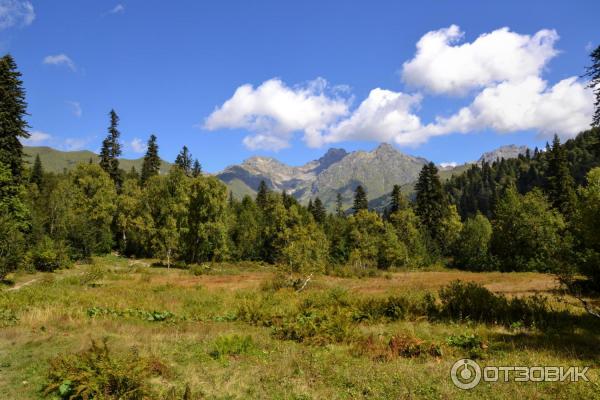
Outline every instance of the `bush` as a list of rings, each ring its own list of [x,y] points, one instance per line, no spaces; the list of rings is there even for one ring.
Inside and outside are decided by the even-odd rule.
[[[454,320],[470,320],[480,322],[498,324],[509,326],[517,322],[521,322],[523,326],[540,328],[565,323],[566,313],[557,312],[550,307],[546,298],[538,295],[528,297],[507,299],[504,295],[497,295],[480,285],[471,282],[466,283],[455,281],[439,290],[440,302],[439,306],[431,297],[427,300],[428,315],[433,318],[438,318]]]
[[[417,303],[406,297],[395,296],[391,296],[386,298],[369,298],[357,301],[353,318],[357,321],[377,321],[382,320],[393,321],[405,319],[409,314],[414,315],[423,315],[424,311],[422,305]]]
[[[334,309],[330,309],[325,311],[316,309],[306,310],[294,316],[284,319],[280,325],[274,327],[273,332],[273,336],[278,339],[285,340],[292,340],[298,342],[306,342],[321,345],[331,343],[339,343],[351,340],[354,335],[354,330],[351,317],[348,312],[339,307]]]
[[[61,355],[50,360],[50,366],[47,378],[48,382],[44,389],[45,396],[53,395],[61,399],[78,400],[90,399],[123,400],[132,400],[152,398],[156,396],[150,387],[149,380],[154,376],[160,376],[166,374],[166,368],[163,363],[156,359],[150,360],[141,358],[135,350],[125,354],[111,354],[105,341],[99,345],[93,341],[90,348],[78,354]]]
[[[232,335],[228,335],[224,336],[221,336],[216,339],[214,343],[214,348],[208,354],[214,359],[221,359],[227,356],[236,356],[250,353],[255,350],[255,346],[251,336],[247,335],[246,336]]]
[[[388,339],[380,338],[376,338],[372,335],[362,339],[357,344],[355,348],[356,354],[368,356],[377,361],[390,361],[398,357],[407,358],[416,358],[428,356],[435,357],[441,357],[443,354],[441,347],[435,343],[429,343],[410,335],[402,334],[397,334]]]
[[[30,265],[36,270],[46,272],[52,272],[60,268],[70,267],[71,261],[64,243],[53,241],[49,236],[44,236],[30,251],[27,257]]]
[[[0,280],[3,280],[7,274],[15,270],[18,266],[23,256],[25,243],[22,234],[18,228],[17,224],[10,220],[8,216],[0,215]]]
[[[452,335],[448,337],[446,341],[449,346],[456,347],[468,351],[469,358],[481,358],[483,350],[487,349],[487,345],[478,335],[474,334],[463,334],[459,335]]]

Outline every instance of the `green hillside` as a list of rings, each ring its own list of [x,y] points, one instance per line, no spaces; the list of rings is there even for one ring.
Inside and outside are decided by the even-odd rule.
[[[74,151],[61,151],[44,146],[38,147],[34,147],[24,146],[25,161],[32,164],[37,154],[39,156],[45,171],[58,173],[71,169],[79,163],[88,163],[91,158],[93,162],[98,162],[98,155],[88,150]],[[134,166],[137,171],[141,171],[143,161],[143,157],[136,159],[120,159],[120,165],[123,170],[128,171]],[[167,172],[171,164],[162,159],[161,172]]]

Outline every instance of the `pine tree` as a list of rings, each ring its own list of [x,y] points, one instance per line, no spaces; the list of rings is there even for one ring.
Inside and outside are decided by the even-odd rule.
[[[337,193],[336,198],[336,216],[341,217],[345,216],[344,215],[343,205],[342,201],[342,197],[340,193]]]
[[[355,213],[361,210],[367,210],[368,208],[368,201],[367,194],[363,187],[360,185],[358,185],[355,190],[353,209]]]
[[[559,138],[555,134],[552,146],[548,153],[547,187],[547,191],[550,201],[554,207],[560,210],[563,214],[568,215],[571,213],[575,197],[576,197],[574,180],[571,174],[569,167],[565,150],[563,146],[561,146]]]
[[[141,174],[141,181],[143,185],[151,177],[158,174],[160,170],[161,161],[158,152],[157,137],[153,134],[149,137],[146,153],[144,157]]]
[[[259,208],[263,209],[266,207],[267,203],[267,197],[269,190],[264,180],[261,180],[260,184],[259,185],[256,197],[256,204],[257,204]]]
[[[0,59],[0,164],[6,165],[11,173],[13,183],[18,184],[22,181],[23,161],[23,146],[19,140],[29,138],[29,133],[25,130],[28,126],[25,120],[27,104],[25,98],[25,93],[21,79],[21,74],[17,69],[14,59],[10,55],[6,55]]]
[[[307,207],[307,211],[312,214],[314,210],[314,207],[312,198],[310,198]]]
[[[437,240],[440,235],[441,224],[447,209],[446,198],[438,175],[438,171],[436,167],[432,162],[423,166],[416,184],[416,212],[424,226],[425,226],[433,239]]]
[[[43,172],[43,167],[38,153],[36,156],[31,172],[30,181],[31,183],[35,183],[38,187],[40,187],[42,183],[44,171]]]
[[[319,197],[316,197],[313,206],[312,214],[316,222],[320,224],[324,223],[327,216],[327,213],[325,208],[322,202]]]
[[[593,90],[595,97],[595,112],[593,118],[592,126],[596,127],[600,127],[600,45],[590,54],[592,65],[587,67],[585,75],[590,78],[589,88]]]
[[[390,214],[407,208],[408,206],[407,202],[403,195],[401,191],[401,187],[398,185],[394,185],[391,194],[391,200],[389,210]]]
[[[191,173],[193,177],[198,177],[202,175],[202,170],[200,162],[199,163],[198,159],[194,159],[196,160],[194,161]]]
[[[118,188],[122,182],[122,177],[119,168],[119,160],[118,158],[121,154],[121,147],[119,140],[120,133],[118,129],[119,118],[114,109],[109,112],[110,120],[110,124],[107,137],[103,140],[100,155],[100,165],[102,169],[108,173]]]
[[[175,160],[175,165],[183,170],[186,175],[190,176],[192,171],[193,162],[192,161],[192,156],[185,144],[182,149],[178,155]]]

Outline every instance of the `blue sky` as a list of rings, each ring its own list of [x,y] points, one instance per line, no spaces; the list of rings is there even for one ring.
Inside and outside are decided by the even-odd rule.
[[[84,148],[96,151],[105,134],[111,107],[118,111],[125,157],[139,157],[149,134],[157,134],[162,158],[172,160],[185,143],[208,171],[216,171],[253,155],[269,155],[296,166],[321,155],[330,147],[370,150],[381,141],[394,143],[400,150],[439,162],[463,162],[478,158],[481,153],[504,144],[542,145],[554,131],[567,138],[586,125],[591,112],[590,94],[585,90],[585,82],[576,79],[587,65],[589,49],[600,44],[600,1],[562,1],[426,1],[412,2],[386,1],[214,1],[42,1],[0,0],[0,51],[13,54],[23,74],[29,105],[31,131],[36,133],[33,143],[64,149]]]

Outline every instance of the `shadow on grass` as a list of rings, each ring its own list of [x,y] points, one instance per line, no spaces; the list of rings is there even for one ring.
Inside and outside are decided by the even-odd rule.
[[[0,279],[0,286],[12,287],[15,285],[15,281],[11,279]]]
[[[503,351],[510,352],[531,350],[537,352],[546,352],[570,360],[575,359],[582,360],[586,360],[598,362],[600,358],[600,334],[585,330],[574,332],[563,332],[559,331],[518,333],[514,334],[508,333],[495,333],[489,337],[495,351]]]

